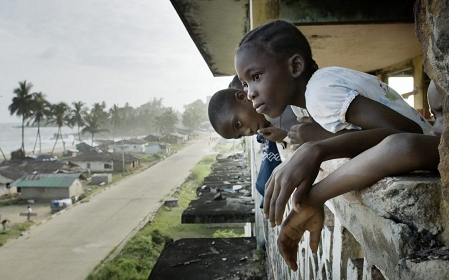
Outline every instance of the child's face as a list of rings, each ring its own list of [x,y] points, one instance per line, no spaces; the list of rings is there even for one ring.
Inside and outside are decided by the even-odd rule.
[[[235,65],[237,73],[248,94],[248,98],[252,101],[254,107],[259,114],[263,114],[275,119],[280,116],[288,105],[294,104],[295,94],[295,82],[290,72],[288,59],[281,61],[277,61],[274,55],[269,55],[266,51],[259,49],[251,49],[245,48],[240,50],[236,53],[235,60]]]
[[[240,90],[235,93],[235,100],[234,104],[229,104],[227,113],[220,118],[220,122],[217,133],[227,139],[239,138],[243,136],[250,136],[256,134],[258,129],[267,127],[271,125],[265,118],[263,115],[257,113],[253,107],[251,102],[246,98],[246,93]]]
[[[431,82],[428,89],[428,99],[431,111],[435,119],[435,122],[429,134],[432,135],[440,137],[442,133],[443,127],[443,122],[444,118],[442,108],[442,101],[441,96],[438,91],[437,87],[433,81],[431,81]]]

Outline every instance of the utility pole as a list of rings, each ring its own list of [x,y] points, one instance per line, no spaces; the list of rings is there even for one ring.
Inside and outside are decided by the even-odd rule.
[[[123,173],[125,173],[125,166],[124,151],[124,138],[123,136],[122,145],[122,165]]]

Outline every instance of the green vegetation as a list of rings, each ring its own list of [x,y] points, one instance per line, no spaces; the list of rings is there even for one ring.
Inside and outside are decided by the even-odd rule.
[[[194,129],[202,122],[207,120],[206,105],[199,99],[190,104],[184,105],[185,111],[182,117],[182,121],[178,119],[178,112],[171,107],[163,107],[163,98],[156,98],[136,108],[126,103],[123,108],[114,103],[108,110],[105,100],[101,103],[94,103],[90,109],[83,101],[72,101],[73,107],[65,102],[51,103],[42,92],[31,93],[33,84],[25,80],[19,83],[19,87],[13,90],[14,96],[8,108],[11,115],[15,115],[22,119],[22,142],[20,156],[26,155],[24,144],[25,134],[25,126],[34,125],[38,127],[33,153],[36,151],[37,142],[39,141],[39,151],[41,151],[41,138],[40,129],[41,125],[53,124],[57,126],[57,136],[51,154],[55,151],[56,145],[60,138],[65,151],[65,143],[62,139],[61,128],[65,126],[77,128],[77,140],[81,142],[81,134],[87,134],[91,136],[91,146],[96,135],[112,136],[113,140],[116,135],[145,135],[157,133],[165,134],[175,131],[176,125],[181,122],[189,128]]]
[[[178,151],[182,149],[184,147],[185,147],[186,144],[172,144],[169,146],[171,151]]]
[[[27,221],[27,222],[15,224],[12,225],[5,230],[1,230],[0,233],[0,246],[2,246],[6,243],[8,239],[13,238],[19,236],[22,232],[26,230],[33,225],[33,221]]]
[[[265,270],[266,268],[266,255],[265,257],[266,252],[263,248],[259,248],[253,251],[256,258],[259,262],[257,266],[257,268],[261,270]]]
[[[188,206],[191,200],[196,198],[196,189],[203,184],[204,178],[210,174],[210,167],[216,160],[216,155],[210,155],[203,158],[193,169],[188,179],[173,195],[179,199],[177,208],[162,207],[151,222],[136,234],[125,246],[118,256],[88,276],[87,280],[120,279],[147,279],[163,248],[165,241],[169,239],[192,238],[231,237],[239,237],[244,235],[244,229],[240,227],[232,228],[217,227],[211,228],[204,224],[181,224],[181,217],[182,213]]]
[[[164,157],[164,155],[159,153],[155,153],[157,154],[152,154],[144,155],[140,157],[140,161],[141,163],[145,163],[154,162],[159,160]]]

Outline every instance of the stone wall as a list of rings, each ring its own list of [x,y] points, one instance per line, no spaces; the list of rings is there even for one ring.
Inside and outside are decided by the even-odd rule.
[[[445,117],[445,128],[442,137],[439,149],[440,150],[441,162],[439,168],[443,184],[445,187],[449,186],[449,117],[449,100],[448,96],[449,92],[449,2],[445,0],[417,0],[415,3],[415,31],[416,35],[423,46],[423,62],[424,68],[429,77],[439,86],[444,94],[444,101],[443,110]],[[445,190],[444,194],[447,200],[449,200],[449,191]]]
[[[448,222],[445,218],[449,213],[442,198],[440,178],[437,174],[426,172],[415,172],[403,176],[387,177],[370,187],[361,191],[353,192],[334,198],[326,203],[326,218],[322,232],[320,245],[316,255],[309,248],[309,237],[306,233],[299,245],[298,261],[299,265],[298,271],[294,272],[289,269],[280,255],[277,247],[278,227],[270,228],[265,220],[261,210],[256,210],[256,234],[259,240],[264,240],[267,253],[268,274],[271,279],[409,279],[449,279],[449,249],[443,246],[449,242],[448,234],[443,229],[448,227]],[[348,160],[346,158],[324,162],[317,180],[321,180]],[[260,153],[257,151],[259,144],[252,138],[253,170],[258,170]],[[261,196],[256,194],[256,207],[260,204]],[[286,214],[292,208],[288,204]],[[256,171],[252,176],[258,176]]]

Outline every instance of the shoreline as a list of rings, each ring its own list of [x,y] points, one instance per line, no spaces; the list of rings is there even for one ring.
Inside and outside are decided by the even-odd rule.
[[[57,145],[54,150],[53,153],[53,155],[59,158],[61,156],[64,151],[64,149],[62,146],[60,147]],[[8,161],[10,160],[11,156],[10,152],[9,154],[3,154],[0,155],[0,163],[3,163],[4,161]],[[34,153],[37,154],[50,154],[53,148],[48,148],[46,149],[41,149],[43,150],[39,153],[40,152]],[[76,146],[74,145],[66,145],[66,149],[65,150],[74,149],[76,149]],[[30,156],[34,154],[32,152],[27,152],[27,156]],[[5,160],[4,155],[6,158],[6,160]]]

